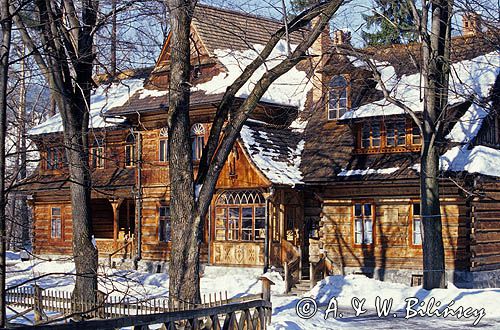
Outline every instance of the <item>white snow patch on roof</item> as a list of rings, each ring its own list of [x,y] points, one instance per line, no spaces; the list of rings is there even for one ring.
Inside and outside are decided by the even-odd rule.
[[[103,118],[102,114],[108,110],[115,107],[121,106],[126,103],[130,96],[138,90],[143,88],[143,79],[129,79],[107,85],[101,85],[94,91],[91,97],[91,104],[89,128],[100,128],[112,126],[124,122],[124,118]],[[35,135],[59,132],[63,132],[63,126],[60,114],[57,114],[42,123],[29,130],[28,134]]]
[[[253,136],[254,130],[245,125],[242,128],[240,135],[245,147],[249,151],[252,149],[257,149],[259,153],[253,153],[249,152],[251,158],[254,163],[265,175],[272,183],[279,184],[289,185],[293,186],[302,182],[303,177],[300,169],[301,155],[304,147],[305,141],[301,140],[296,147],[295,150],[291,150],[291,157],[285,163],[275,151],[264,148],[260,146]],[[260,132],[261,137],[268,138],[267,133]]]
[[[446,137],[448,139],[452,142],[463,143],[467,143],[471,142],[473,138],[477,135],[482,125],[483,121],[488,115],[488,111],[482,107],[474,103],[473,103],[469,109],[465,113],[454,126],[450,132]]]
[[[393,167],[395,168],[375,169],[369,169],[371,168],[366,169],[348,170],[342,169],[342,171],[337,175],[340,176],[351,176],[362,175],[360,176],[375,174],[391,174],[395,172],[400,168],[398,167]]]
[[[483,146],[476,146],[469,150],[466,146],[456,146],[448,151],[440,157],[440,165],[442,170],[447,171],[477,173],[496,177],[500,177],[500,150],[495,149]]]
[[[489,96],[489,92],[495,81],[500,71],[500,55],[498,50],[469,60],[453,63],[450,74],[449,103],[454,104],[466,101],[470,96],[474,96],[477,100],[481,100]],[[415,112],[422,112],[423,108],[421,83],[420,74],[404,75],[398,78],[393,67],[384,62],[377,62],[374,64],[378,67],[383,82],[394,98],[401,101],[407,106]],[[341,119],[345,119],[404,114],[403,109],[384,100],[382,100],[365,105],[346,113]],[[468,136],[469,132],[465,129],[464,134]],[[379,83],[377,89],[382,90]],[[470,128],[474,130],[474,125]]]
[[[150,97],[163,97],[167,95],[168,95],[168,90],[159,90],[145,89],[145,88],[140,91],[139,99],[142,99]]]
[[[224,93],[227,87],[233,83],[240,75],[247,66],[257,57],[259,52],[263,50],[264,46],[256,44],[253,49],[243,51],[225,50],[215,50],[214,53],[227,70],[214,77],[209,81],[195,86],[193,90],[201,90],[208,94],[215,94]],[[307,76],[306,72],[298,70],[294,67],[275,81],[272,84],[260,101],[284,105],[291,105],[303,110],[307,92],[312,88],[312,84]],[[237,92],[236,97],[248,97],[258,80],[268,71],[286,59],[287,51],[287,46],[286,42],[282,40],[276,46],[264,64],[259,67],[243,87]],[[291,45],[292,50],[297,46]]]

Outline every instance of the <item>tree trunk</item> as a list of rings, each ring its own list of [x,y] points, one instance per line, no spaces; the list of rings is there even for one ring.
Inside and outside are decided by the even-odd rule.
[[[2,32],[2,43],[0,46],[0,133],[0,327],[3,328],[6,324],[6,302],[5,298],[6,262],[5,256],[6,250],[6,214],[5,210],[6,206],[5,185],[5,168],[6,164],[5,155],[5,148],[7,120],[7,93],[8,75],[10,48],[11,42],[12,20],[9,13],[9,4],[8,0],[0,0],[0,17]]]
[[[423,122],[423,143],[421,157],[421,176],[420,180],[421,208],[421,213],[423,228],[423,264],[424,272],[423,285],[424,289],[446,288],[445,261],[442,234],[442,223],[440,207],[439,180],[440,171],[439,160],[439,147],[443,141],[438,124],[447,104],[450,51],[450,20],[452,1],[434,0],[431,4],[431,29],[428,39],[423,42],[424,107]]]
[[[168,117],[169,135],[169,168],[170,174],[171,196],[172,233],[172,246],[169,271],[169,280],[170,298],[200,302],[199,251],[200,242],[198,226],[201,222],[195,211],[194,180],[192,162],[192,154],[190,136],[189,103],[190,91],[189,85],[190,69],[190,26],[194,4],[189,0],[171,0],[166,3],[170,10],[171,42],[172,46],[169,97],[170,97]]]

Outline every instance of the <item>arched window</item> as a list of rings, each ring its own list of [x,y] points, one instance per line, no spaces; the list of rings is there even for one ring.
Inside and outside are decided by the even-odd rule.
[[[130,133],[129,133],[126,138],[125,145],[125,166],[128,167],[134,166],[135,160],[135,138],[134,134]]]
[[[338,75],[332,78],[329,84],[328,105],[328,120],[335,120],[340,118],[347,112],[349,105],[349,99],[348,82],[344,76]]]
[[[96,169],[100,169],[104,168],[104,139],[100,138],[95,138],[93,142],[90,155],[91,155],[91,161],[92,167]]]
[[[158,160],[161,162],[166,162],[169,160],[168,151],[168,131],[166,128],[162,128],[159,133],[159,141],[158,148],[159,146],[158,156]]]
[[[242,241],[264,240],[265,234],[266,208],[265,199],[260,191],[254,190],[242,190],[238,191],[227,191],[220,194],[216,202],[215,213],[215,240]]]
[[[206,133],[205,128],[201,123],[197,123],[192,126],[191,130],[192,148],[193,155],[192,156],[193,160],[198,161],[200,160],[202,155],[205,142],[205,135]]]

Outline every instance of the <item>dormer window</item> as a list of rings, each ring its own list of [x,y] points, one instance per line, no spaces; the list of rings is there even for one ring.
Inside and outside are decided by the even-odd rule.
[[[61,169],[66,166],[67,161],[66,160],[65,150],[63,148],[57,147],[49,147],[47,150],[46,154],[45,167],[47,170],[56,170]]]
[[[205,136],[206,132],[204,127],[203,124],[197,123],[192,126],[191,130],[192,148],[192,153],[193,151],[192,157],[194,161],[198,161],[201,159],[205,142]]]
[[[419,151],[421,147],[421,136],[419,128],[412,121],[403,118],[399,119],[373,119],[355,125],[356,149],[356,153],[370,153]]]
[[[339,119],[348,111],[350,102],[349,97],[349,85],[347,79],[341,75],[337,75],[332,78],[328,86],[329,87],[328,100],[328,120],[335,120]]]
[[[134,166],[135,160],[135,136],[131,133],[127,135],[125,143],[125,165],[126,167],[130,167]]]

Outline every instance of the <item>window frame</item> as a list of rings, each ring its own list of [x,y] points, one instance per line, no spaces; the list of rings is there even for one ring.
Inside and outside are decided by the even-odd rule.
[[[414,143],[416,138],[415,129],[418,130],[418,126],[410,119],[406,118],[400,118],[398,119],[380,119],[369,121],[365,121],[357,123],[354,128],[355,132],[355,148],[354,153],[359,154],[384,153],[413,152],[417,152],[421,150],[422,144],[422,138],[420,133],[419,142]],[[405,128],[404,129],[405,135],[403,139],[405,144],[399,144],[399,140],[402,138],[399,134],[400,130],[396,127],[404,121]],[[390,145],[389,140],[389,131],[394,131],[395,136],[391,137],[397,145]],[[380,137],[374,137],[374,125],[379,127]],[[369,134],[368,138],[365,137],[365,127],[369,127]],[[369,141],[369,146],[364,146],[365,139]],[[379,140],[379,145],[374,145],[374,141]],[[390,128],[393,124],[396,129],[392,130]]]
[[[409,243],[410,247],[417,248],[422,248],[423,239],[422,234],[422,220],[420,206],[420,202],[414,201],[413,200],[410,204],[409,211]],[[416,216],[414,213],[415,209],[415,205],[419,205],[419,212],[418,219],[420,222],[420,226],[419,230],[420,234],[420,243],[416,243],[415,240],[415,222]]]
[[[376,236],[375,226],[376,216],[375,214],[376,208],[375,204],[373,200],[354,200],[351,207],[352,236],[353,246],[357,248],[371,248],[375,246]],[[366,204],[369,204],[371,213],[370,217],[371,223],[371,243],[365,243],[365,232],[367,232],[365,229],[365,223],[367,219],[365,216],[364,211]],[[359,218],[362,222],[362,232],[361,243],[356,243],[356,220]],[[359,203],[361,206],[362,213],[361,217],[356,216],[356,212],[355,208]]]
[[[62,216],[63,208],[60,206],[51,206],[50,211],[50,240],[59,241],[63,240],[64,238],[64,233],[63,214]],[[59,224],[59,236],[54,236],[54,220],[58,220]],[[54,213],[55,208],[59,210],[59,214],[54,214]]]
[[[133,133],[129,133],[126,138],[125,140],[124,151],[125,151],[124,156],[124,166],[127,167],[134,167],[136,164],[136,157],[137,159],[136,150],[136,139],[134,134]]]
[[[158,242],[163,243],[170,243],[172,239],[172,221],[171,214],[170,205],[162,204],[160,204],[157,209],[158,215],[158,232],[157,239],[158,237]],[[166,225],[167,221],[169,223],[170,233],[168,236],[166,230],[165,232],[165,239],[162,239],[162,228],[161,224],[163,221]],[[162,216],[161,214],[161,210],[163,209],[167,209],[168,211],[168,215]]]
[[[266,206],[265,200],[261,195],[257,197],[264,200],[256,201],[255,197],[251,199],[247,195],[246,198],[247,203],[244,203],[240,198],[240,203],[235,203],[235,199],[233,197],[230,203],[217,203],[223,194],[228,193],[227,190],[219,195],[214,206],[214,240],[218,242],[252,242],[254,243],[263,242],[265,238]],[[251,226],[243,227],[243,219],[248,217],[243,217],[244,209],[251,209]],[[260,192],[251,190],[240,191],[241,194],[261,194]],[[264,235],[256,239],[256,235],[257,231],[263,231]],[[257,227],[257,220],[263,220],[263,227]],[[231,226],[231,219],[236,219],[236,226]],[[244,232],[248,232],[250,239],[244,239]],[[237,218],[232,218],[231,210],[237,214]],[[257,217],[258,209],[263,212],[262,216]],[[218,235],[219,232],[223,232],[223,235]],[[224,224],[221,226],[218,224],[220,223]]]
[[[205,146],[206,141],[205,141],[207,129],[204,124],[200,123],[196,123],[191,126],[190,135],[192,151],[192,161],[196,162],[200,161],[203,154],[203,150]],[[201,145],[199,144],[201,140]]]
[[[67,163],[66,158],[64,147],[56,146],[47,147],[45,154],[46,155],[44,165],[45,170],[50,171],[56,171],[61,170],[65,168]]]
[[[92,168],[97,169],[104,169],[105,167],[104,147],[102,146],[92,146],[90,150],[90,155]],[[96,152],[97,150],[97,154],[96,156]]]
[[[340,119],[345,113],[349,111],[351,107],[350,88],[350,76],[346,74],[339,74],[331,77],[328,82],[326,96],[327,121],[335,121]],[[331,100],[333,92],[332,89],[339,90],[343,90],[338,94],[342,94],[338,99],[334,107],[331,106]],[[339,86],[333,86],[333,81],[338,78],[342,78],[345,83],[345,87]],[[345,100],[345,107],[341,107],[341,100]],[[331,113],[335,113],[335,116],[330,116]],[[341,115],[342,110],[344,113]]]

